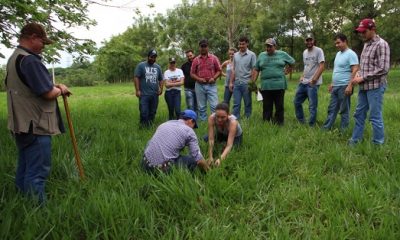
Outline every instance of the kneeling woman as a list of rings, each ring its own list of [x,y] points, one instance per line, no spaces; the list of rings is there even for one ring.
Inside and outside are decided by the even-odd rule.
[[[242,129],[239,123],[234,115],[229,115],[229,106],[225,103],[219,103],[216,107],[215,113],[211,114],[208,119],[208,136],[205,136],[204,140],[209,142],[209,164],[214,164],[218,167],[221,163],[221,161],[225,159],[231,150],[233,145],[237,146],[241,144],[242,140]],[[227,142],[220,157],[214,162],[213,156],[214,142],[220,143],[221,142]]]

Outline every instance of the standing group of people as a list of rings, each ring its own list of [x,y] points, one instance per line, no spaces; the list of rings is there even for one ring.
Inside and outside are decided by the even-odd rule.
[[[228,52],[229,59],[220,66],[218,58],[208,52],[208,40],[200,40],[200,55],[193,60],[190,71],[190,76],[195,82],[195,93],[197,97],[199,117],[202,121],[206,120],[206,103],[209,102],[211,114],[208,118],[208,135],[203,138],[209,143],[208,153],[209,157],[208,162],[203,159],[208,165],[201,164],[204,170],[212,163],[219,166],[234,145],[242,143],[242,129],[239,123],[242,98],[245,106],[244,113],[248,119],[252,112],[250,85],[260,79],[260,86],[259,90],[263,98],[263,120],[272,122],[279,125],[284,125],[284,97],[287,86],[287,80],[285,75],[291,71],[295,61],[292,56],[283,51],[277,49],[276,39],[268,38],[265,42],[265,52],[260,53],[258,57],[248,49],[249,39],[243,36],[239,40],[239,51],[231,47]],[[359,85],[358,102],[354,116],[355,120],[355,125],[352,136],[349,141],[349,145],[353,145],[361,141],[368,111],[373,130],[372,143],[377,144],[384,144],[384,129],[382,113],[383,94],[386,88],[388,71],[390,66],[390,50],[387,42],[377,35],[375,22],[371,19],[363,19],[356,30],[365,42],[359,65],[358,55],[349,48],[347,37],[341,33],[335,34],[334,43],[338,50],[335,58],[332,81],[328,88],[331,97],[327,113],[327,118],[322,127],[328,130],[332,128],[338,113],[341,115],[340,131],[344,131],[349,125],[350,99],[355,85]],[[295,115],[298,122],[312,126],[316,124],[318,105],[318,91],[322,81],[322,74],[325,68],[325,58],[323,50],[316,46],[314,35],[308,34],[305,38],[306,48],[303,53],[304,70],[298,84],[293,102],[295,110]],[[221,75],[225,77],[223,103],[218,104],[216,80]],[[226,143],[220,156],[214,161],[214,146],[215,140]],[[304,117],[303,104],[307,99],[309,103],[309,120]],[[173,163],[176,159],[163,155],[164,162]],[[229,104],[233,95],[233,115],[229,112]],[[197,114],[192,110],[191,115],[197,120]],[[163,153],[161,144],[157,149]],[[272,113],[275,105],[275,114]]]
[[[182,70],[177,68],[175,58],[170,58],[168,70],[163,74],[159,65],[156,64],[157,52],[153,50],[149,51],[147,61],[141,63],[136,67],[134,80],[136,95],[139,99],[140,121],[141,126],[150,126],[155,118],[159,97],[162,93],[164,85],[166,89],[165,97],[169,111],[169,119],[174,119],[160,125],[146,147],[141,165],[147,170],[159,169],[168,172],[172,164],[184,165],[192,169],[198,166],[207,171],[211,164],[218,165],[226,158],[233,146],[241,143],[243,131],[239,123],[241,103],[243,98],[246,118],[251,116],[251,95],[247,86],[255,82],[260,75],[260,90],[263,97],[263,119],[279,124],[284,124],[284,96],[287,85],[285,74],[290,72],[295,60],[286,53],[276,49],[277,45],[274,39],[267,39],[265,43],[266,50],[257,57],[248,47],[249,40],[243,36],[239,41],[239,51],[230,48],[230,60],[221,64],[226,70],[225,94],[224,103],[218,103],[216,80],[221,76],[221,67],[219,59],[208,51],[208,40],[199,41],[200,55],[195,58],[192,50],[186,51],[188,62],[182,65]],[[68,97],[71,93],[65,85],[54,83],[40,56],[45,46],[54,42],[48,38],[43,26],[36,23],[28,23],[21,29],[18,46],[8,61],[5,83],[7,93],[8,127],[15,139],[18,152],[18,162],[15,180],[17,189],[24,194],[36,197],[40,204],[46,202],[45,183],[51,169],[51,136],[65,132],[56,98],[60,96]],[[339,51],[335,59],[332,82],[329,88],[331,95],[327,119],[322,128],[331,129],[338,112],[342,118],[340,129],[346,129],[349,124],[350,97],[355,85],[359,85],[358,100],[354,116],[355,124],[349,144],[353,145],[362,141],[367,113],[373,129],[372,140],[373,144],[383,144],[385,139],[382,111],[383,97],[387,84],[387,76],[390,65],[390,50],[386,41],[377,35],[375,22],[371,19],[363,19],[356,30],[365,42],[359,63],[355,53],[349,48],[346,36],[342,34],[335,35],[335,44]],[[307,124],[314,126],[316,121],[318,101],[318,90],[321,85],[325,59],[322,49],[316,47],[314,37],[310,35],[305,38],[306,49],[303,53],[304,71],[297,88],[294,100],[296,118],[299,122],[306,123],[302,107],[303,102],[308,98],[310,117]],[[193,129],[197,128],[197,111],[201,121],[208,120],[208,135],[203,138],[209,143],[209,158],[207,162],[202,155]],[[182,84],[185,89],[185,94],[188,110],[180,111],[180,91]],[[214,161],[214,142],[225,142],[222,152]],[[189,147],[190,156],[183,156],[179,153],[185,146]],[[233,95],[233,115],[229,110],[229,100]],[[212,114],[207,118],[207,102],[209,103]],[[275,115],[271,114],[275,104]]]

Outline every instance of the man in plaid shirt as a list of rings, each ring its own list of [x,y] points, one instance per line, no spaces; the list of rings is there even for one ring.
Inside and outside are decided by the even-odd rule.
[[[197,127],[197,114],[193,111],[188,109],[182,112],[179,120],[170,120],[160,125],[153,136],[147,144],[141,164],[143,169],[148,172],[154,172],[158,170],[167,173],[171,171],[171,165],[176,165],[186,167],[191,170],[194,170],[198,165],[202,170],[207,171],[209,167],[200,151],[197,137],[193,129]],[[186,156],[181,155],[180,153],[187,145],[190,155]]]
[[[358,102],[354,116],[355,120],[355,125],[351,139],[349,140],[349,144],[352,145],[360,142],[363,136],[363,132],[368,110],[370,111],[370,115],[369,119],[372,125],[373,131],[372,142],[379,145],[384,143],[384,127],[382,111],[383,97],[387,83],[387,76],[390,65],[390,49],[388,43],[377,35],[375,22],[371,19],[363,19],[360,23],[356,30],[365,42],[363,50],[360,59],[360,70],[356,77],[352,81],[352,85],[359,84]]]
[[[191,70],[191,78],[196,81],[195,85],[195,89],[197,100],[198,105],[199,117],[201,121],[207,121],[207,101],[209,102],[211,114],[215,112],[216,105],[218,104],[218,98],[216,80],[220,76],[221,72],[221,68],[219,59],[214,55],[209,52],[208,43],[208,39],[204,39],[199,42],[200,51],[200,55],[195,58],[192,63]]]

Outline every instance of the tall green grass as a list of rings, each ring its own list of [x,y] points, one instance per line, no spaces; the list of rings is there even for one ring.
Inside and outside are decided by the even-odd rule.
[[[261,121],[262,105],[253,98],[253,114],[251,118],[240,120],[244,131],[244,145],[233,151],[222,165],[205,174],[199,172],[191,173],[178,169],[168,176],[150,176],[140,170],[139,161],[146,143],[156,129],[138,130],[138,103],[131,84],[73,88],[69,103],[87,180],[79,182],[69,135],[65,134],[53,138],[53,161],[52,172],[47,185],[49,201],[45,208],[38,208],[14,190],[14,177],[16,162],[16,151],[14,143],[6,128],[6,112],[5,93],[0,94],[0,165],[0,239],[342,239],[400,239],[400,107],[399,84],[400,71],[391,70],[389,85],[384,97],[384,111],[386,142],[381,148],[370,143],[371,127],[367,122],[364,142],[356,147],[348,147],[346,143],[351,134],[351,130],[341,134],[338,130],[323,131],[318,127],[312,128],[297,123],[294,116],[293,101],[298,74],[294,75],[285,96],[285,124],[282,128]],[[325,120],[329,96],[326,89],[332,74],[328,72],[324,74],[324,83],[319,90],[318,126]],[[168,118],[166,105],[162,95],[156,120],[158,125]],[[202,122],[197,131],[199,139],[206,133],[206,123]],[[206,155],[207,145],[200,140],[201,151]],[[352,100],[352,113],[356,107],[356,90]],[[308,117],[308,102],[304,106]],[[219,92],[222,97],[222,84]]]

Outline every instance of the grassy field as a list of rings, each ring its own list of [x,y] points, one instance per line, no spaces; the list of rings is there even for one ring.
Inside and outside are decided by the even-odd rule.
[[[53,137],[53,160],[52,172],[47,185],[49,201],[45,208],[38,208],[16,193],[14,186],[14,176],[16,164],[16,151],[14,143],[6,128],[6,93],[0,93],[0,229],[0,239],[400,239],[400,82],[400,71],[391,71],[388,88],[384,98],[384,112],[386,143],[380,148],[371,144],[371,126],[367,122],[365,141],[356,147],[346,146],[352,131],[341,134],[336,130],[328,132],[295,123],[293,100],[296,84],[295,80],[291,81],[285,97],[285,127],[278,127],[261,121],[262,105],[253,98],[253,114],[250,119],[241,121],[244,132],[244,143],[242,147],[233,151],[221,167],[204,174],[178,170],[167,176],[152,177],[139,170],[139,161],[146,143],[155,131],[155,127],[148,130],[138,130],[138,103],[133,91],[133,84],[114,85],[85,88],[72,88],[74,95],[69,99],[69,103],[82,159],[87,177],[86,181],[80,183],[75,165],[69,134]],[[325,120],[329,96],[326,89],[332,73],[324,73],[325,84],[320,87],[319,98],[318,126]],[[159,124],[167,119],[166,104],[162,95],[155,123]],[[206,133],[206,123],[201,123],[197,132],[199,138]],[[202,153],[206,153],[207,145],[201,141]],[[352,99],[352,113],[356,103],[356,93]],[[308,117],[308,102],[304,106]],[[222,97],[222,84],[219,92]],[[355,123],[352,117],[351,126]]]

